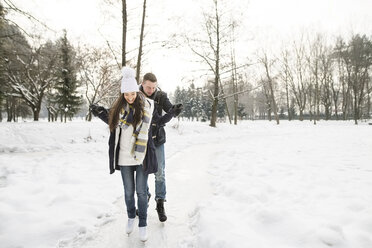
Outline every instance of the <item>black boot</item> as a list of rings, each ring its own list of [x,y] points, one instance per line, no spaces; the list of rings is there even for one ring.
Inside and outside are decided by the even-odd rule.
[[[156,208],[160,222],[164,222],[168,219],[167,218],[164,207],[164,199],[158,199],[157,202],[157,206]]]

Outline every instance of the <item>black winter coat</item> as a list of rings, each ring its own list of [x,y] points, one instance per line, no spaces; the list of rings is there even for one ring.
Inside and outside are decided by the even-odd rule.
[[[168,98],[166,93],[162,91],[158,88],[149,98],[153,100],[155,104],[154,109],[153,117],[151,125],[151,130],[153,139],[155,146],[159,146],[165,143],[166,141],[166,134],[164,128],[165,124],[171,120],[174,116],[174,114],[172,110],[171,110],[173,105],[172,104]],[[141,84],[140,89],[143,93],[144,93],[142,85]],[[163,109],[166,113],[164,116],[162,115]]]
[[[155,146],[154,142],[152,138],[152,131],[151,133],[152,128],[149,128],[147,148],[145,158],[143,162],[143,168],[145,173],[149,174],[158,172],[157,171],[158,166],[155,151]],[[114,174],[115,170],[120,170],[120,166],[118,164],[119,155],[120,147],[120,141],[116,147],[116,152],[114,151],[115,147],[115,138],[117,129],[113,130],[115,131],[110,131],[109,142],[108,141],[109,147],[109,168],[110,174]],[[109,114],[109,110],[105,109],[106,110],[99,112],[97,116],[108,125]],[[121,135],[121,127],[119,130],[119,141]],[[116,158],[114,159],[115,154]],[[114,163],[115,160],[115,165]]]
[[[115,172],[115,168],[116,170],[120,170],[120,168],[118,164],[118,156],[120,148],[120,143],[118,143],[116,153],[114,152],[115,146],[115,134],[116,130],[112,131],[110,131],[109,142],[108,141],[109,147],[109,166],[110,174],[112,174]],[[107,124],[108,124],[109,114],[109,112],[106,108],[105,110],[98,113],[97,117],[98,117]],[[114,154],[116,154],[116,156],[115,160],[114,159]],[[113,162],[116,161],[115,166]],[[122,133],[118,133],[120,138],[120,134]],[[120,131],[121,132],[121,128]]]

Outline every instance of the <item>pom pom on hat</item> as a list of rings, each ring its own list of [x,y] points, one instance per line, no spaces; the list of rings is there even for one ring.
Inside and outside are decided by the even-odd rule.
[[[135,78],[135,70],[129,67],[123,67],[122,70],[122,77],[123,75],[121,82],[121,93],[137,92],[139,91],[139,87]]]

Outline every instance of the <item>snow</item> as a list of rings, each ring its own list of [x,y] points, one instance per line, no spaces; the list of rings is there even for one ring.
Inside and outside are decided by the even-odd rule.
[[[148,212],[148,226],[149,238],[145,247],[214,247],[295,248],[299,247],[310,248],[334,247],[339,248],[372,248],[372,127],[364,123],[356,126],[351,122],[318,122],[317,126],[309,122],[283,122],[279,125],[266,121],[243,121],[236,126],[219,123],[217,128],[208,127],[208,123],[186,122],[173,120],[167,127],[166,160],[167,195],[166,210],[169,219],[164,224],[158,221],[153,197]],[[28,247],[32,248],[55,247],[144,247],[138,237],[138,228],[128,237],[125,233],[126,216],[120,172],[109,176],[108,161],[108,129],[106,124],[94,118],[91,123],[77,120],[66,123],[31,122],[15,123],[0,123],[0,247]],[[152,174],[149,178],[149,187],[154,197],[154,178]]]

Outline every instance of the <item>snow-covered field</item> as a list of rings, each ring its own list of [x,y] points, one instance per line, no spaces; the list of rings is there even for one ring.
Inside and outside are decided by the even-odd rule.
[[[278,126],[267,121],[241,122],[238,126],[219,124],[217,128],[210,128],[207,123],[181,122],[174,120],[167,127],[166,159],[168,193],[166,207],[168,222],[160,223],[157,218],[154,200],[150,202],[148,221],[149,240],[143,245],[138,239],[137,229],[129,237],[124,234],[126,220],[121,179],[119,173],[108,175],[108,130],[106,124],[96,119],[92,122],[76,121],[65,123],[30,122],[20,123],[0,123],[0,247],[8,248],[81,247],[87,248],[110,247],[169,247],[232,248],[236,247],[269,248],[321,248],[325,247],[348,248],[372,248],[372,126],[362,123],[356,127],[352,122],[320,122],[315,126],[309,122],[283,122]],[[154,193],[154,180],[152,175],[149,179],[150,190]]]

